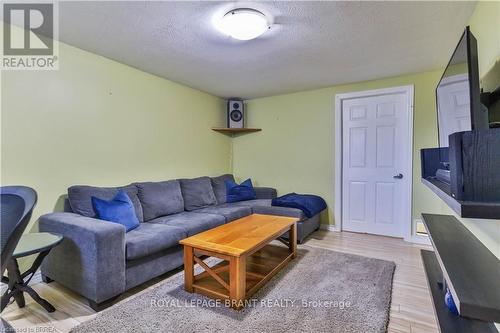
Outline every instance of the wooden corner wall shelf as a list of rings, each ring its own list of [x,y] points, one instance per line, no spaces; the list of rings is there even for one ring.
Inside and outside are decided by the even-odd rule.
[[[248,133],[261,131],[263,129],[257,128],[217,128],[215,127],[211,129],[214,131],[216,131],[222,133],[229,134]]]

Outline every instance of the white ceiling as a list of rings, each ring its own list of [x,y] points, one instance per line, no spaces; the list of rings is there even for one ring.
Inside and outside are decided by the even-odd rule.
[[[475,2],[212,2],[204,1],[186,2],[61,2],[59,9],[60,24],[59,33],[61,41],[171,80],[223,97],[253,98],[417,72],[439,68],[445,66],[474,8]],[[259,38],[249,41],[237,41],[220,34],[212,24],[213,17],[238,7],[252,7],[270,16],[274,22],[272,28]]]

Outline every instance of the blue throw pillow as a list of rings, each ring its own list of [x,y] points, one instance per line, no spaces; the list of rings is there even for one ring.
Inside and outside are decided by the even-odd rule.
[[[225,180],[226,188],[226,201],[227,203],[256,199],[256,194],[252,184],[251,179],[247,179],[239,185],[234,182],[230,180]]]
[[[93,207],[99,219],[121,224],[125,226],[127,232],[139,226],[139,221],[135,213],[135,209],[131,200],[125,191],[119,190],[115,197],[109,201],[92,196],[91,199]]]

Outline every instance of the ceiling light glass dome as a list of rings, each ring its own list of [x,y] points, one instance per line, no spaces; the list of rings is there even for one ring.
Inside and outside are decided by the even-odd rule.
[[[227,35],[239,40],[250,40],[256,38],[264,33],[269,28],[269,24],[268,20],[264,14],[256,10],[247,8],[242,8],[240,9],[236,9],[229,12],[224,15],[217,24],[218,30]]]

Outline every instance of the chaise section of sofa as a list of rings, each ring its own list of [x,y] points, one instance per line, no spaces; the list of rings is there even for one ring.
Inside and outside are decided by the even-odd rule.
[[[68,199],[65,204],[65,211],[43,215],[39,220],[40,231],[60,233],[64,236],[63,242],[51,252],[42,265],[42,278],[47,282],[54,280],[86,297],[94,310],[98,311],[108,306],[122,293],[151,279],[183,265],[183,252],[179,242],[183,238],[208,230],[254,213],[298,217],[298,241],[302,242],[307,235],[319,228],[319,215],[307,219],[300,210],[292,208],[275,207],[271,205],[271,200],[277,196],[276,190],[268,187],[255,187],[257,199],[233,203],[226,203],[226,180],[234,181],[233,175],[228,174],[217,177],[204,177],[156,182],[134,183],[123,187],[107,188],[87,186],[73,186],[68,189]],[[131,199],[140,223],[139,227],[128,232],[122,225],[97,219],[91,203],[91,196],[107,199],[112,199],[120,189],[125,190]]]
[[[222,225],[226,222],[224,216],[213,214],[205,214],[193,212],[182,212],[174,215],[159,217],[153,220],[149,221],[149,223],[154,224],[158,224],[168,226],[174,226],[181,229],[185,231],[188,237],[196,234],[216,227]]]

